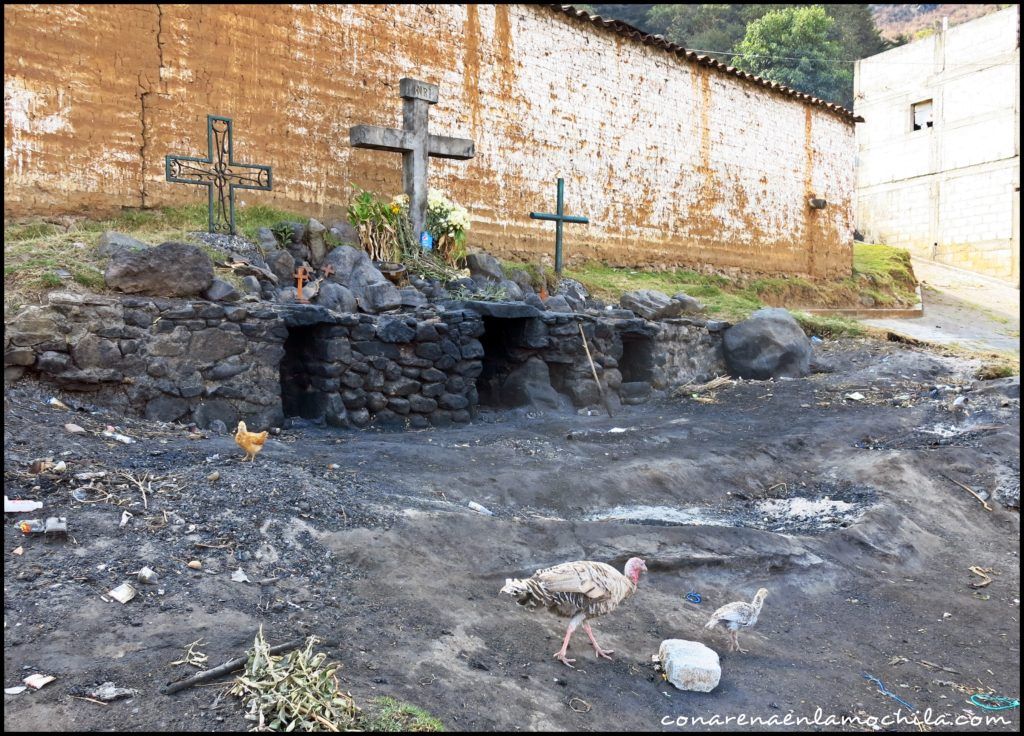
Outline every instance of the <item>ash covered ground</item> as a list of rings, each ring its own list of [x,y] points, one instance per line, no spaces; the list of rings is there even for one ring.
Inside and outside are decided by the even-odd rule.
[[[216,697],[228,680],[167,696],[159,688],[196,670],[169,664],[201,637],[211,666],[244,653],[261,624],[272,645],[310,632],[339,643],[326,649],[358,705],[385,694],[428,709],[453,730],[671,730],[664,718],[726,716],[892,715],[902,707],[862,676],[869,672],[918,709],[947,714],[983,713],[965,701],[974,690],[1019,697],[1019,379],[975,381],[971,363],[896,344],[847,340],[826,345],[825,357],[837,370],[797,381],[747,382],[719,389],[708,402],[676,397],[624,409],[618,416],[485,412],[467,428],[397,433],[353,432],[298,425],[271,436],[255,463],[245,463],[232,438],[113,415],[37,383],[22,381],[5,391],[5,495],[45,504],[33,514],[4,514],[5,687],[37,671],[57,678],[40,690],[5,696],[5,730],[238,730],[250,727],[237,700]],[[497,593],[505,578],[576,558],[621,564],[632,555],[645,557],[649,570],[632,600],[595,623],[595,633],[616,661],[596,661],[581,632],[573,640],[574,671],[551,659],[565,629],[562,619],[525,612]],[[722,683],[710,694],[679,692],[663,681],[649,660],[666,637],[702,640],[722,656]],[[725,635],[701,629],[715,607],[749,597],[761,586],[771,591],[757,627],[739,636],[748,654],[728,653]],[[66,515],[70,532],[66,541],[23,536],[19,518]],[[147,564],[160,578],[124,605],[101,597]],[[71,697],[104,680],[139,690],[138,696],[101,706]],[[66,463],[64,472],[31,473],[31,463],[43,457]],[[991,585],[976,589],[970,567],[990,568]],[[136,441],[127,445],[101,434],[109,424]],[[1019,709],[1003,711],[1008,730],[1019,729]],[[991,511],[954,481],[983,494]],[[690,590],[702,594],[700,605],[684,600]],[[231,580],[240,568],[251,582]],[[69,409],[46,404],[56,395]]]

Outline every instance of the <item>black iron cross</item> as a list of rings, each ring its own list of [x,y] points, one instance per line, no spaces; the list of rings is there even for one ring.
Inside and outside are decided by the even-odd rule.
[[[209,232],[228,232],[232,235],[236,234],[234,203],[235,189],[271,190],[272,174],[270,166],[237,163],[233,158],[232,120],[226,117],[208,115],[208,152],[206,158],[166,155],[166,177],[169,182],[203,185],[208,188],[209,204]]]
[[[530,217],[534,219],[556,221],[556,240],[555,267],[556,273],[561,274],[563,263],[563,222],[589,224],[589,220],[585,217],[564,215],[564,178],[557,178],[556,214],[531,212]]]

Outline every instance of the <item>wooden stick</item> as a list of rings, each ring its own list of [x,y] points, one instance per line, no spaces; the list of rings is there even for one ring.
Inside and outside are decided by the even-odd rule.
[[[609,417],[613,417],[613,415],[597,374],[595,364],[592,358],[581,322],[577,322],[578,326],[589,363],[603,403]]]
[[[968,492],[978,500],[986,510],[991,512],[993,509],[985,500],[980,497],[981,496],[968,486],[956,480],[945,474],[941,474],[943,477],[957,485]]]
[[[200,684],[243,667],[248,660],[249,654],[228,661],[214,668],[200,672],[184,680],[178,681],[167,685],[159,690],[163,694],[168,695]],[[267,652],[272,655],[296,648],[304,643],[308,637],[302,637],[271,648]],[[321,642],[322,646],[331,647],[336,646],[338,642]]]

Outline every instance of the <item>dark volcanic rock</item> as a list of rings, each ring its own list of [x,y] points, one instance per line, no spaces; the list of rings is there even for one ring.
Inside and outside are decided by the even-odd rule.
[[[200,294],[210,286],[213,280],[213,266],[208,256],[198,246],[177,242],[168,242],[144,251],[123,251],[113,255],[105,273],[105,281],[108,287],[128,293],[143,293],[158,296],[192,296]]]
[[[739,377],[759,380],[784,377],[798,378],[810,375],[811,343],[797,322],[787,310],[780,308],[763,308],[755,312],[747,319],[724,331],[724,354],[730,372]]]

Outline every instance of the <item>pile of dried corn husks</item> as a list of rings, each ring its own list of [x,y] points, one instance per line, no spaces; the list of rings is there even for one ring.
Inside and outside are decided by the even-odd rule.
[[[237,679],[229,692],[242,698],[247,708],[246,719],[257,722],[253,730],[296,731],[341,731],[357,728],[356,719],[358,709],[350,695],[342,692],[335,673],[339,665],[335,663],[325,664],[326,654],[313,652],[317,637],[309,636],[304,647],[280,656],[271,655],[261,627],[244,671]]]

